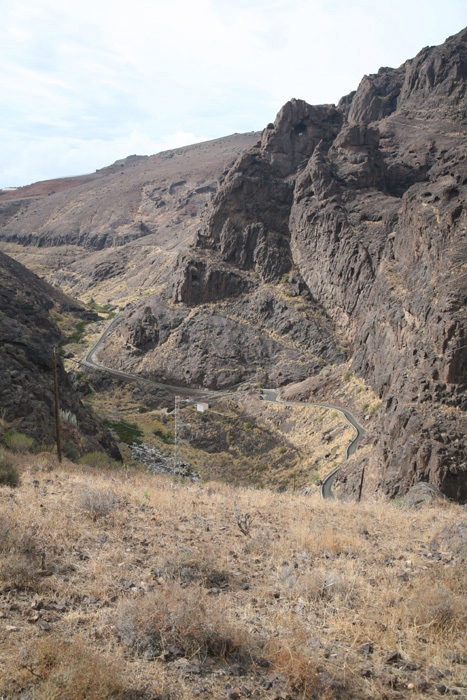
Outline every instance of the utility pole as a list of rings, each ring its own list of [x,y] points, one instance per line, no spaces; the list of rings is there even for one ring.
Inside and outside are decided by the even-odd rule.
[[[59,406],[58,389],[57,371],[56,364],[56,349],[54,344],[53,349],[53,367],[54,385],[55,413],[56,433],[56,437],[57,451],[58,457],[60,464],[62,461],[61,445],[60,434]]]
[[[362,468],[361,477],[359,488],[359,492],[358,501],[359,503],[361,501],[362,493],[364,478],[365,471],[365,467],[363,464]]]

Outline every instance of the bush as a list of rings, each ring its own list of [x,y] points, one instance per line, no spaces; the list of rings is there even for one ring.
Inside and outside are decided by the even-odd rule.
[[[72,461],[76,461],[79,457],[79,450],[77,446],[72,442],[68,440],[65,440],[62,445],[62,451],[64,456]]]
[[[13,488],[18,486],[20,482],[20,478],[19,473],[16,467],[4,453],[0,453],[0,485],[8,486]]]
[[[72,426],[76,428],[78,428],[78,423],[76,415],[71,412],[72,411],[67,410],[59,409],[59,416],[61,421],[67,423]]]
[[[345,370],[342,376],[343,381],[349,381],[352,375],[350,371],[351,370]]]
[[[12,452],[17,453],[23,454],[32,448],[34,442],[33,438],[31,438],[21,433],[19,433],[13,428],[5,433],[3,437],[3,442]]]
[[[172,431],[170,430],[165,431],[161,429],[156,429],[153,431],[155,436],[160,438],[165,444],[173,444],[174,442],[174,435]]]
[[[104,491],[97,489],[88,489],[82,493],[79,503],[80,508],[88,513],[95,520],[102,517],[106,517],[116,504],[116,499],[113,493],[109,491]]]
[[[228,612],[221,600],[208,596],[208,592],[195,585],[182,587],[177,583],[169,583],[143,599],[123,603],[117,613],[116,628],[122,642],[139,654],[158,656],[170,646],[176,646],[183,655],[189,656],[193,655],[210,656],[223,659],[233,655],[249,659],[254,646],[251,635],[229,618]]]
[[[109,458],[105,453],[98,451],[93,452],[85,453],[79,460],[79,464],[85,464],[92,467],[103,468],[109,468]]]
[[[83,700],[117,700],[125,697],[124,688],[119,671],[115,664],[110,662],[90,649],[85,648],[81,642],[68,643],[58,639],[46,637],[40,640],[32,650],[25,652],[22,665],[30,670],[37,679],[38,675],[40,679],[33,696],[39,700]]]
[[[13,518],[6,516],[0,516],[0,581],[15,589],[26,589],[36,588],[38,584],[38,572],[41,567],[42,551],[31,532],[20,528]]]

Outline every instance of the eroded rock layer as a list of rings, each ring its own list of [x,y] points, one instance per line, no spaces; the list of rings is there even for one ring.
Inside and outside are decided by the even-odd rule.
[[[375,75],[365,76],[357,90],[334,105],[312,106],[301,100],[290,100],[258,139],[254,134],[230,137],[228,155],[219,150],[221,141],[142,160],[128,160],[112,166],[107,175],[39,200],[7,200],[0,209],[1,236],[10,244],[64,249],[52,274],[69,289],[126,308],[98,352],[98,359],[116,368],[176,384],[217,388],[232,387],[246,379],[284,387],[300,381],[300,400],[307,400],[306,382],[310,377],[314,400],[331,402],[339,377],[350,374],[365,380],[378,396],[364,446],[340,473],[340,490],[349,494],[403,494],[417,481],[429,481],[460,502],[467,501],[466,386],[467,216],[467,100],[467,33],[466,29],[437,47],[427,48],[397,69],[383,68]],[[234,151],[239,157],[227,170],[221,171]]]
[[[53,346],[57,345],[57,370],[61,416],[62,444],[66,455],[71,450],[76,458],[82,452],[105,449],[115,457],[120,458],[119,452],[107,429],[86,411],[63,366],[59,353],[58,346],[63,337],[56,323],[58,317],[67,313],[84,322],[93,320],[96,314],[40,279],[16,261],[0,252],[0,404],[3,418],[10,426],[35,438],[37,444],[48,445],[52,450],[55,443],[54,390],[53,367]]]
[[[466,145],[467,119],[465,88],[467,73],[467,29],[440,46],[425,49],[398,69],[381,69],[377,75],[365,76],[357,90],[335,106],[314,107],[296,99],[288,103],[265,130],[259,143],[240,157],[221,184],[209,216],[197,239],[198,255],[181,259],[173,299],[189,304],[217,298],[211,281],[224,264],[230,266],[217,295],[237,294],[235,280],[242,271],[253,272],[261,281],[276,283],[287,273],[299,274],[312,298],[320,304],[336,332],[343,334],[349,344],[353,372],[371,384],[383,402],[380,420],[368,438],[373,447],[367,465],[355,458],[344,473],[345,491],[356,491],[361,481],[361,468],[365,466],[364,494],[381,490],[394,496],[419,480],[434,482],[450,497],[467,500],[466,397],[467,340],[466,333],[467,269],[466,211],[467,183]],[[205,269],[209,258],[210,274],[198,274],[193,285],[193,266]]]

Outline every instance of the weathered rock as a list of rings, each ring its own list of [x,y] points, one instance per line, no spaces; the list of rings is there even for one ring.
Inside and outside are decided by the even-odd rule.
[[[178,256],[166,250],[161,272],[153,273],[154,256],[137,278],[147,290],[157,278],[158,297],[146,296],[140,308],[131,307],[100,350],[113,367],[180,384],[196,384],[213,388],[230,387],[246,379],[282,385],[314,376],[326,388],[323,366],[352,358],[351,371],[370,384],[382,403],[366,439],[372,451],[363,464],[358,454],[348,463],[341,485],[344,494],[357,495],[364,465],[363,497],[378,492],[391,496],[404,495],[417,481],[430,483],[451,499],[467,502],[467,352],[466,313],[467,287],[467,163],[465,145],[467,130],[467,29],[438,46],[427,48],[398,68],[383,68],[375,75],[365,76],[358,88],[336,106],[311,106],[300,100],[288,101],[260,138],[222,174],[214,199],[214,181],[194,182],[180,175],[157,185],[141,170],[131,189],[131,216],[108,198],[93,229],[88,215],[48,229],[51,210],[41,203],[41,224],[34,229],[31,206],[8,201],[0,211],[4,239],[26,243],[57,244],[72,236],[74,242],[96,249],[141,237],[159,242],[156,226],[186,242],[184,227],[195,237],[195,245]],[[105,251],[93,256],[95,279],[127,274],[134,260]],[[76,284],[77,270],[70,265],[69,282]],[[112,192],[121,192],[112,173]],[[48,198],[58,205],[63,192]],[[131,163],[138,170],[146,161]]]
[[[424,482],[419,482],[412,486],[403,498],[408,507],[419,508],[426,504],[447,499],[438,488],[431,484]]]
[[[53,444],[55,439],[54,396],[52,346],[58,344],[62,336],[52,317],[52,312],[72,312],[82,320],[94,319],[96,314],[40,279],[17,262],[0,252],[0,400],[6,422],[12,427],[33,437],[40,443]],[[77,394],[73,389],[57,352],[57,366],[59,389],[60,407],[74,415],[78,428],[62,424],[62,437],[77,444],[87,451],[106,448],[116,457],[121,457],[108,431],[93,418],[83,407]]]
[[[371,384],[384,403],[385,414],[376,425],[363,494],[377,489],[392,496],[405,493],[416,481],[429,481],[447,496],[463,502],[467,499],[466,388],[465,378],[467,366],[465,301],[467,293],[465,228],[467,220],[467,169],[465,157],[466,114],[467,36],[466,29],[441,46],[426,49],[398,69],[382,68],[377,75],[365,76],[357,91],[335,107],[312,107],[294,99],[281,110],[275,122],[264,131],[261,142],[241,157],[224,178],[206,223],[197,240],[197,246],[240,270],[255,271],[262,280],[275,281],[294,264],[314,300],[318,301],[335,328],[334,333],[343,335],[351,346],[352,370]],[[342,490],[355,491],[356,486],[350,473]],[[258,260],[258,250],[264,242],[271,254]],[[355,481],[362,471],[355,460]]]

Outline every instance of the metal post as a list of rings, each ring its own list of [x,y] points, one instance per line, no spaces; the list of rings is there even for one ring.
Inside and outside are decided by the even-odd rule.
[[[175,417],[174,440],[174,472],[179,466],[179,396],[175,395]]]
[[[53,365],[54,387],[55,418],[56,428],[56,437],[57,451],[58,457],[60,464],[62,461],[62,455],[61,448],[60,431],[59,408],[58,385],[56,363],[56,350],[54,345],[53,347]]]

